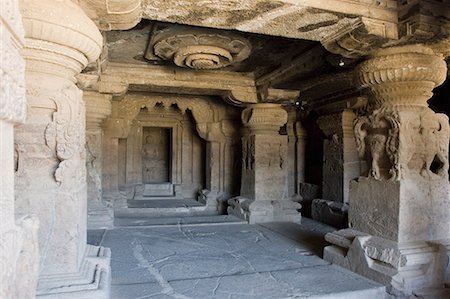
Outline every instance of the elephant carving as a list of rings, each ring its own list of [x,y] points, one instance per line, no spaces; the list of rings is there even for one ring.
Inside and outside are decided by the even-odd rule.
[[[420,135],[422,136],[423,148],[421,158],[423,159],[420,171],[423,176],[428,175],[429,177],[433,173],[441,176],[446,174],[449,166],[448,157],[448,150],[450,135],[450,130],[447,116],[443,114],[425,113],[421,119]]]

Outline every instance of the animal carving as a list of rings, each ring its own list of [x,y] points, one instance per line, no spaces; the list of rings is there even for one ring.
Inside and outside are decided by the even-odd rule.
[[[423,159],[422,163],[421,174],[430,176],[433,172],[440,176],[446,174],[449,166],[448,157],[448,144],[450,136],[450,130],[447,116],[443,114],[436,114],[429,111],[431,113],[424,113],[421,119],[420,133],[423,141],[423,151],[421,157]],[[432,165],[435,161],[438,165],[435,170]]]
[[[388,172],[385,170],[390,170],[391,164],[386,152],[387,145],[389,141],[389,126],[385,120],[376,119],[373,117],[360,117],[355,121],[354,130],[358,152],[360,157],[367,160],[370,167],[368,175],[378,180],[386,177]]]

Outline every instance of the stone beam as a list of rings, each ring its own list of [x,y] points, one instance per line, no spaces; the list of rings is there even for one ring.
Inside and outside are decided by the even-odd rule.
[[[90,18],[95,22],[99,29],[103,31],[116,30],[126,30],[131,28],[141,21],[141,0],[129,0],[125,1],[117,0],[78,0],[79,4]]]
[[[322,65],[324,61],[323,57],[327,52],[322,46],[318,45],[310,48],[297,57],[283,63],[280,67],[273,71],[258,78],[256,82],[257,86],[274,86],[280,83],[288,81],[291,77],[298,77],[300,74],[312,72]]]
[[[263,0],[233,1],[202,1],[192,0],[184,1],[182,6],[175,0],[142,0],[142,7],[143,18],[153,20],[224,29],[236,29],[242,31],[320,41],[325,36],[332,32],[336,32],[350,25],[356,20],[363,17],[394,23],[397,19],[396,8],[396,1],[344,1],[334,0],[330,1],[310,0],[299,1],[295,0],[267,1]]]
[[[142,65],[132,65],[116,63],[109,63],[104,73],[100,76],[100,80],[95,84],[89,84],[93,89],[98,88],[98,92],[116,94],[127,90],[166,93],[201,95],[214,95],[227,97],[231,97],[235,103],[256,103],[258,99],[254,78],[252,74],[218,71],[202,71],[198,70],[194,72],[189,70],[178,68],[170,68],[158,66]]]

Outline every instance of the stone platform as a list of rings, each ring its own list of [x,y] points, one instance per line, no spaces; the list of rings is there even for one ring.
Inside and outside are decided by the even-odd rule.
[[[368,298],[385,298],[384,287],[378,284],[342,268],[332,265],[315,255],[311,248],[311,239],[315,233],[318,238],[326,232],[292,223],[268,223],[264,226],[234,223],[206,224],[200,222],[196,225],[184,225],[180,223],[163,227],[127,227],[125,223],[111,230],[90,231],[90,242],[97,245],[107,246],[112,249],[112,299],[145,298],[329,298],[337,299]],[[307,238],[298,238],[302,231],[307,233]]]

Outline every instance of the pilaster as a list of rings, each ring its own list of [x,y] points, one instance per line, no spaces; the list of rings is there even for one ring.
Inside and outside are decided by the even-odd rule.
[[[37,295],[42,298],[85,297],[107,298],[109,291],[109,249],[86,245],[86,170],[85,147],[85,108],[82,98],[82,93],[75,85],[75,76],[90,62],[95,60],[99,56],[102,44],[102,37],[94,24],[74,2],[68,0],[58,1],[40,1],[22,0],[20,4],[25,31],[25,44],[23,55],[26,61],[26,89],[28,105],[27,122],[16,128],[17,167],[15,184],[17,209],[21,212],[35,213],[40,220],[39,239],[39,248],[41,253],[40,272]]]
[[[447,115],[435,113],[427,107],[427,101],[432,95],[432,89],[445,81],[447,70],[445,59],[431,49],[421,45],[411,45],[380,50],[370,57],[358,67],[359,81],[368,90],[370,111],[357,119],[354,128],[359,154],[366,159],[370,167],[368,175],[351,182],[349,200],[349,222],[353,230],[346,230],[327,235],[327,239],[335,245],[324,248],[324,258],[342,265],[387,285],[389,292],[408,296],[418,289],[432,287],[443,287],[448,266],[448,249],[450,225],[450,199],[448,175],[448,143],[450,131]]]
[[[112,204],[105,201],[102,196],[102,154],[103,134],[102,123],[105,118],[111,114],[111,102],[112,96],[107,94],[101,94],[97,92],[87,91],[83,91],[83,97],[86,108],[86,166],[87,174],[88,228],[92,229],[107,228],[112,226],[113,222],[113,215]]]
[[[317,122],[325,137],[323,145],[323,163],[322,198],[314,200],[312,204],[312,215],[313,219],[320,221],[339,228],[345,227],[347,222],[347,217],[350,181],[358,177],[362,172],[364,163],[360,160],[356,146],[353,128],[353,123],[356,117],[355,113],[350,109],[338,109],[339,111],[319,117]]]
[[[279,104],[256,104],[248,106],[242,113],[242,120],[246,129],[245,135],[242,139],[243,156],[242,167],[242,177],[240,197],[229,200],[230,207],[228,212],[242,217],[252,223],[276,221],[285,221],[300,222],[301,216],[297,211],[301,206],[289,199],[287,187],[287,136],[279,134],[279,128],[287,122],[287,113]]]
[[[297,108],[295,106],[288,109],[287,135],[288,137],[288,161],[291,161],[288,164],[288,187],[289,195],[292,199],[299,195],[299,185],[301,182],[305,182],[305,172],[306,146],[307,132],[298,116]]]

